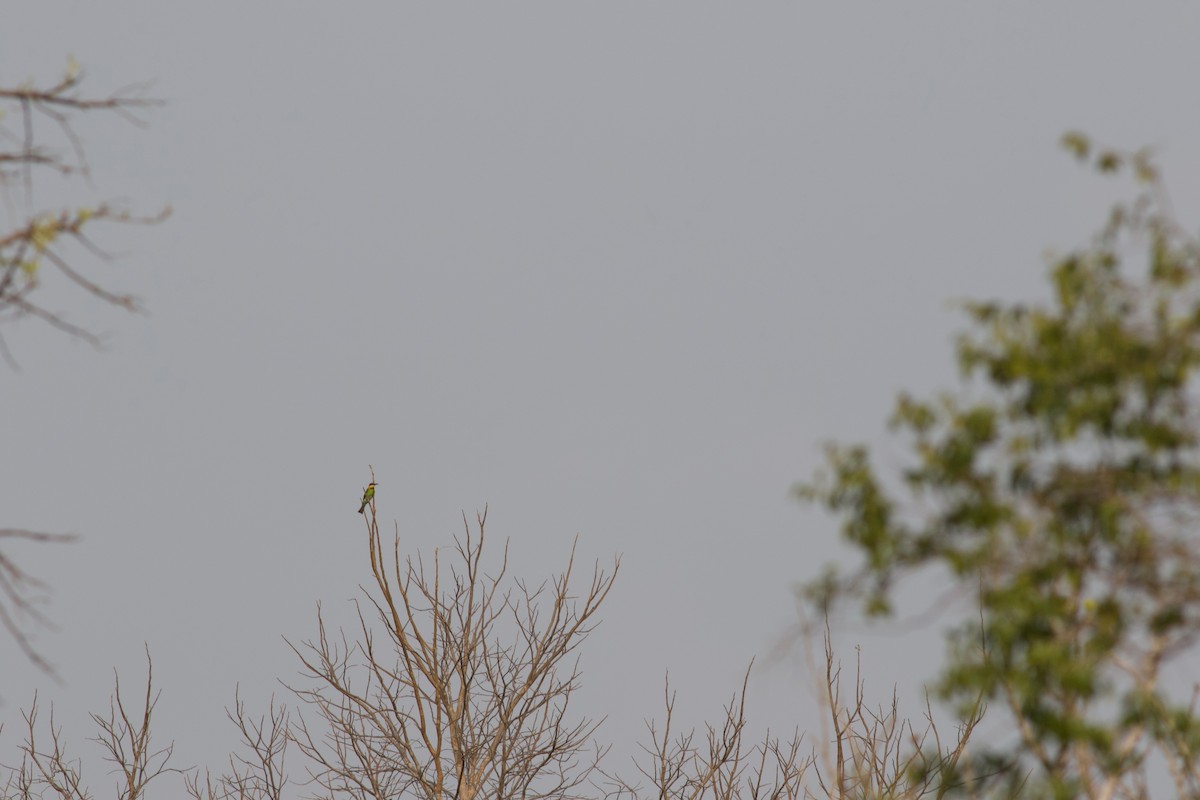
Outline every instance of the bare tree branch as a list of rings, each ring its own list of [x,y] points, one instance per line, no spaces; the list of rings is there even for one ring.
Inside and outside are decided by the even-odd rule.
[[[227,717],[237,729],[247,753],[230,755],[229,772],[215,778],[207,770],[202,777],[198,771],[186,776],[186,792],[195,800],[281,800],[284,788],[290,783],[284,766],[288,742],[289,715],[283,707],[277,705],[272,697],[267,714],[254,718],[247,713],[239,691],[233,709],[226,709]]]
[[[50,620],[37,608],[44,595],[46,584],[19,567],[13,559],[0,550],[0,624],[26,657],[41,670],[52,676],[56,674],[52,666],[34,647],[25,620],[39,627],[50,627]],[[75,541],[76,537],[68,534],[56,534],[17,529],[0,529],[0,539],[23,540],[46,543],[65,543]]]
[[[464,533],[446,557],[438,549],[429,565],[421,556],[402,560],[398,534],[385,551],[373,504],[366,519],[373,582],[359,606],[355,631],[331,636],[319,609],[317,639],[294,648],[311,685],[291,688],[299,699],[315,711],[320,726],[300,716],[291,724],[290,739],[310,761],[310,778],[325,796],[535,800],[577,797],[603,752],[588,753],[598,721],[569,717],[569,701],[580,682],[577,648],[597,624],[596,613],[612,586],[620,561],[608,572],[596,566],[577,594],[574,545],[563,573],[537,587],[507,576],[507,546],[490,572],[484,563],[486,512],[477,517],[474,528],[464,519]]]
[[[82,141],[73,128],[73,115],[100,112],[115,113],[142,125],[132,112],[160,105],[161,101],[143,97],[144,87],[133,86],[101,98],[82,96],[78,91],[84,77],[72,59],[64,76],[50,87],[40,88],[31,82],[18,88],[0,87],[0,145],[12,149],[0,149],[0,191],[15,183],[23,187],[23,221],[10,230],[0,230],[0,322],[26,317],[35,318],[62,332],[98,348],[103,344],[102,336],[68,320],[41,301],[42,266],[49,263],[68,285],[77,286],[104,303],[135,312],[141,310],[134,296],[112,291],[72,262],[61,243],[75,243],[103,261],[109,260],[83,231],[98,221],[125,224],[156,224],[170,215],[169,207],[157,215],[136,216],[113,205],[51,211],[34,211],[34,168],[45,168],[64,174],[89,174]],[[19,568],[8,553],[0,550],[0,625],[30,661],[52,675],[51,665],[33,648],[25,622],[48,626],[48,621],[33,605],[34,594],[45,586]],[[70,146],[74,161],[44,145],[44,125],[35,124],[35,119],[48,119]],[[70,537],[0,529],[0,538],[20,538],[44,542],[68,541]],[[20,367],[6,340],[0,335],[0,356],[14,371]],[[2,121],[15,109],[19,130],[9,130]]]
[[[145,123],[132,112],[162,105],[160,100],[143,97],[144,86],[132,86],[102,98],[81,96],[78,90],[84,78],[73,61],[64,77],[47,89],[31,84],[16,88],[0,87],[0,120],[4,117],[4,104],[9,103],[19,119],[20,132],[10,131],[0,123],[0,141],[12,142],[12,150],[0,150],[0,188],[14,182],[21,187],[20,205],[25,211],[26,221],[9,232],[0,234],[0,311],[36,318],[69,335],[99,347],[100,336],[68,321],[32,296],[40,283],[40,270],[43,260],[50,263],[71,282],[105,302],[134,312],[139,309],[133,297],[106,289],[67,259],[63,252],[49,249],[56,240],[67,237],[106,261],[102,251],[83,235],[83,227],[101,221],[129,224],[155,224],[170,215],[169,207],[156,215],[138,217],[109,205],[52,212],[34,212],[34,168],[44,168],[66,175],[78,174],[91,179],[83,143],[73,126],[73,115],[101,112],[116,114],[141,127]],[[35,119],[48,119],[68,145],[73,158],[65,157],[42,143],[44,136]],[[4,347],[5,360],[13,362],[11,353]]]
[[[115,688],[108,715],[90,714],[99,731],[91,740],[100,745],[107,761],[114,765],[119,778],[115,795],[121,800],[142,800],[148,785],[162,775],[181,772],[169,765],[175,745],[156,748],[151,737],[152,715],[159,696],[153,690],[151,657],[147,648],[147,677],[141,712],[131,713],[121,692],[119,675],[115,675]],[[30,709],[23,713],[25,738],[19,749],[22,754],[21,765],[6,768],[9,773],[4,792],[0,797],[27,800],[49,796],[65,800],[90,800],[92,796],[84,783],[80,759],[69,757],[61,726],[55,722],[53,705],[50,709],[46,737],[40,734],[38,699],[36,694]]]

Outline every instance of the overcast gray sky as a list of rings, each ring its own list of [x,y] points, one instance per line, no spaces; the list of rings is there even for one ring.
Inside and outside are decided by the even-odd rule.
[[[1041,296],[1045,249],[1079,244],[1123,187],[1080,170],[1055,144],[1068,127],[1121,147],[1157,146],[1183,221],[1200,219],[1199,3],[1189,2],[631,3],[32,2],[9,0],[0,29],[0,82],[56,79],[73,53],[97,94],[143,79],[168,103],[143,131],[111,117],[81,120],[96,187],[45,180],[42,196],[79,204],[117,197],[148,213],[170,203],[176,214],[161,228],[96,233],[120,257],[108,280],[144,299],[150,316],[128,317],[47,282],[42,299],[71,319],[111,333],[104,354],[31,321],[2,330],[23,371],[0,370],[4,401],[0,466],[0,525],[82,534],[81,545],[20,550],[30,567],[56,587],[51,612],[62,630],[37,638],[66,681],[55,687],[0,645],[0,719],[10,720],[39,685],[70,727],[107,702],[114,666],[136,681],[148,642],[163,693],[161,735],[178,739],[181,763],[216,763],[232,742],[221,713],[239,681],[252,704],[297,670],[281,638],[312,635],[316,602],[344,612],[365,574],[358,496],[375,465],[381,510],[413,553],[446,544],[468,514],[489,504],[493,541],[511,538],[514,571],[536,578],[561,565],[577,532],[584,558],[624,557],[623,573],[585,658],[584,710],[609,715],[608,736],[626,744],[657,711],[666,669],[691,712],[715,716],[751,657],[767,655],[793,617],[790,586],[838,555],[833,526],[796,505],[788,488],[816,468],[825,439],[883,440],[882,422],[898,389],[929,391],[951,383],[952,298]],[[763,665],[751,685],[752,713],[775,724],[808,726],[799,674],[788,663]],[[932,661],[863,633],[874,689],[916,685]]]

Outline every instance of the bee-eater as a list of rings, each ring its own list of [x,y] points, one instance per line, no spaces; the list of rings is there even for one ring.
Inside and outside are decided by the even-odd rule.
[[[361,504],[358,513],[363,514],[367,505],[373,500],[375,493],[375,488],[376,484],[375,482],[371,482],[364,491]]]

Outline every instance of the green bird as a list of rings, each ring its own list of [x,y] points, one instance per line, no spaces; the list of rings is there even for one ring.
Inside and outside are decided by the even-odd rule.
[[[371,482],[364,491],[361,504],[358,513],[363,514],[367,505],[374,499],[376,482]]]

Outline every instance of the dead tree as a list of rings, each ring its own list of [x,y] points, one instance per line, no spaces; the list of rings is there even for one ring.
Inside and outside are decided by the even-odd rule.
[[[291,728],[291,738],[310,763],[309,772],[322,797],[480,800],[555,800],[578,797],[603,752],[590,744],[598,722],[569,715],[569,703],[580,683],[576,651],[598,622],[596,613],[613,585],[620,560],[607,571],[596,565],[577,593],[575,549],[572,545],[565,570],[548,582],[536,586],[508,576],[507,546],[490,572],[484,562],[486,512],[478,516],[474,531],[464,516],[464,532],[453,547],[434,551],[431,563],[420,557],[402,557],[398,533],[385,548],[372,505],[366,516],[373,582],[357,607],[357,623],[351,631],[329,632],[319,610],[317,639],[293,648],[302,662],[307,685],[292,687],[302,706]],[[304,717],[303,706],[316,713]]]

